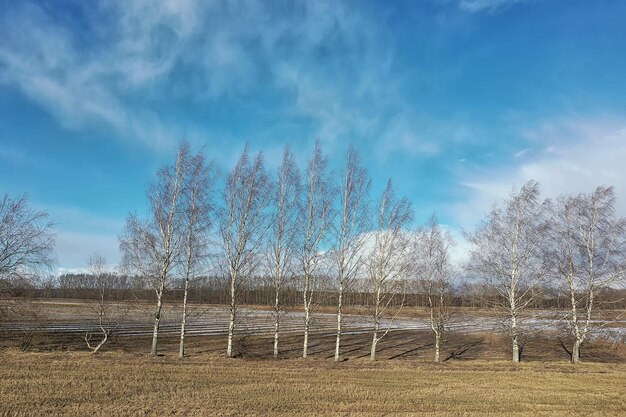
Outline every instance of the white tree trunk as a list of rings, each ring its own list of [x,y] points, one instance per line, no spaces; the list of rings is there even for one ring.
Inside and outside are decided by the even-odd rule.
[[[304,329],[304,333],[303,354],[303,358],[306,358],[308,354],[308,337],[309,333],[310,315],[310,310],[309,306],[305,305],[305,312]]]
[[[278,357],[279,351],[279,339],[280,317],[280,306],[279,301],[280,287],[277,285],[275,295],[275,302],[274,306],[275,312],[275,322],[274,345],[274,349],[273,354],[275,359],[279,358]]]
[[[339,362],[340,344],[341,335],[342,315],[342,306],[343,290],[343,286],[341,283],[339,287],[338,300],[337,323],[337,329],[336,342],[334,360]]]
[[[102,333],[102,338],[100,342],[95,346],[91,346],[90,342],[92,334],[87,333],[84,338],[86,342],[89,349],[91,349],[93,354],[97,354],[99,350],[107,341],[110,333],[109,329],[105,328],[104,319],[104,314],[103,304],[101,304],[101,307],[99,315],[99,326]],[[102,297],[100,302],[104,304],[104,300]]]
[[[512,281],[510,293],[510,304],[511,324],[512,346],[512,361],[516,363],[520,362],[520,357],[518,336],[517,319],[517,307],[516,303],[515,280],[515,274],[513,271],[512,276]]]
[[[435,332],[435,362],[438,363],[440,362],[440,336],[441,336],[439,332]]]
[[[162,292],[159,294],[157,294],[157,304],[155,312],[155,319],[154,323],[151,350],[151,355],[156,355],[157,351],[158,335],[161,315],[162,311]]]
[[[371,361],[375,361],[376,351],[377,344],[378,340],[377,335],[378,331],[375,328],[373,336],[371,349],[370,358]]]
[[[515,334],[512,338],[512,361],[516,363],[520,362],[520,356],[518,338]]]
[[[378,337],[378,333],[380,324],[381,308],[381,288],[380,283],[377,283],[375,304],[374,323],[374,329],[372,343],[370,358],[371,362],[375,360],[376,352],[376,346],[378,341],[379,341]]]
[[[570,359],[571,363],[578,363],[579,361],[580,354],[581,334],[578,323],[578,313],[577,309],[575,288],[573,275],[567,277],[570,292],[571,310],[571,322],[572,330],[575,340],[572,350]]]
[[[86,334],[85,336],[85,340],[87,343],[88,348],[92,350],[92,354],[97,354],[100,348],[107,342],[109,334],[108,330],[107,332],[102,326],[101,330],[103,334],[103,338],[97,345],[92,347],[90,343],[91,335],[92,334]]]
[[[380,316],[381,314],[380,309],[381,297],[380,299],[381,289],[379,284],[376,293],[376,300],[374,320],[374,329],[372,343],[370,358],[371,362],[375,360],[377,342],[379,341],[378,337],[378,333],[380,324]]]
[[[185,329],[186,325],[187,311],[188,289],[189,285],[189,277],[187,276],[185,280],[183,306],[181,325],[180,337],[179,352],[179,357],[183,358],[185,354],[184,347]]]
[[[311,314],[311,306],[313,299],[313,290],[311,281],[312,277],[305,271],[305,282],[303,294],[304,304],[304,331],[303,354],[303,358],[306,358],[308,355],[308,340],[310,324]]]
[[[106,332],[103,332],[104,337],[103,338],[99,343],[93,350],[93,354],[97,354],[100,348],[107,342],[108,338],[108,332],[104,331]]]
[[[233,338],[235,323],[236,296],[235,289],[235,279],[231,276],[231,302],[230,309],[229,328],[228,332],[227,353],[227,357],[233,357],[233,351],[232,347],[233,343]]]
[[[573,346],[571,357],[571,362],[575,364],[580,362],[580,351],[581,341],[578,339],[576,339]]]

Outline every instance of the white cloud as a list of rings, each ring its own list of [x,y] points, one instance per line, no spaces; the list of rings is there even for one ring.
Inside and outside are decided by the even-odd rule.
[[[542,147],[540,151],[534,158],[516,159],[520,162],[507,167],[500,167],[473,174],[462,183],[471,194],[469,201],[457,206],[454,213],[460,224],[469,228],[485,214],[494,203],[502,201],[514,187],[518,188],[530,180],[537,180],[540,184],[543,197],[554,198],[562,194],[590,193],[599,185],[614,186],[617,197],[617,213],[622,216],[626,216],[626,180],[624,164],[626,157],[626,120],[573,120],[569,119],[540,126],[535,131],[527,130],[526,135],[536,139],[535,144]]]
[[[514,156],[516,158],[520,158],[527,154],[529,151],[529,149],[527,148],[525,149],[523,149],[515,153]]]
[[[50,219],[55,224],[56,248],[58,259],[58,273],[82,271],[87,266],[89,258],[98,253],[106,259],[107,264],[112,268],[119,262],[120,256],[118,248],[118,235],[123,232],[124,220],[115,218],[96,215],[82,208],[34,202],[35,207],[45,207]]]
[[[452,257],[456,265],[461,265],[466,258],[469,245],[463,236],[462,229],[471,230],[487,214],[494,204],[499,203],[509,195],[513,189],[517,189],[530,180],[537,180],[540,184],[543,198],[554,198],[562,194],[590,193],[599,185],[614,186],[617,197],[616,214],[626,217],[626,180],[624,164],[626,157],[626,120],[612,117],[606,117],[588,120],[568,119],[554,121],[532,128],[523,129],[521,136],[526,138],[531,146],[524,154],[524,158],[515,155],[500,166],[491,169],[485,168],[472,172],[465,171],[465,176],[461,183],[465,191],[461,197],[461,202],[452,205],[450,213],[456,225],[445,226],[453,235],[457,245],[452,248]]]
[[[439,153],[440,149],[438,144],[433,139],[433,134],[432,129],[424,129],[424,126],[420,126],[412,120],[412,118],[402,115],[391,122],[388,130],[387,130],[379,143],[377,155],[382,158],[387,158],[391,153],[400,152],[403,154],[407,154],[413,157],[418,156],[431,156]]]
[[[201,18],[210,14],[211,3],[192,1],[140,1],[127,2],[118,1],[84,9],[93,31],[87,38],[76,28],[66,28],[60,20],[56,19],[37,5],[29,2],[21,2],[0,16],[0,82],[17,87],[22,93],[52,114],[64,128],[78,130],[107,126],[117,132],[119,137],[137,140],[154,149],[170,149],[187,133],[185,129],[166,122],[144,104],[135,105],[132,100],[137,96],[143,101],[155,93],[155,89],[170,76],[176,62],[182,59],[204,59],[204,54],[184,49],[193,36],[209,22],[202,22]],[[240,62],[232,62],[224,68],[219,68],[224,73],[232,73],[234,67],[241,67]],[[225,84],[234,85],[238,80],[233,79]],[[214,84],[222,84],[219,78]]]
[[[119,256],[117,235],[110,233],[97,233],[73,232],[62,230],[56,230],[56,249],[58,256],[58,260],[59,270],[72,270],[84,268],[86,267],[90,258],[97,252],[106,259],[107,265],[116,265],[119,260]]]
[[[449,232],[453,240],[453,245],[449,247],[450,253],[450,257],[452,265],[460,270],[465,262],[467,261],[469,253],[470,245],[464,238],[462,230],[451,225],[441,224],[441,228]]]
[[[384,92],[380,82],[391,62],[392,52],[386,45],[377,22],[368,20],[352,7],[329,1],[297,1],[286,10],[271,3],[249,0],[224,4],[219,1],[159,1],[138,0],[107,2],[82,9],[91,28],[86,34],[49,14],[45,9],[25,0],[0,16],[0,82],[15,86],[25,95],[51,113],[65,128],[79,130],[104,126],[113,128],[119,137],[134,139],[157,149],[169,149],[187,133],[185,128],[165,119],[155,110],[150,110],[146,98],[158,98],[169,91],[201,101],[246,94],[264,84],[295,93],[295,103],[289,116],[309,118],[314,122],[312,137],[331,142],[334,138],[369,131],[371,115],[365,113],[360,103],[374,103]],[[182,77],[174,72],[181,67],[190,72]]]
[[[101,119],[116,125],[120,123],[120,116],[115,110],[115,102],[96,85],[90,84],[80,77],[67,73],[67,68],[73,65],[77,59],[75,52],[71,46],[68,33],[54,26],[39,8],[25,6],[16,8],[13,15],[8,15],[1,21],[4,29],[0,31],[4,40],[0,42],[0,61],[3,65],[2,79],[20,88],[26,95],[46,108],[52,113],[66,126],[75,126],[90,118]],[[24,27],[28,27],[28,36],[17,36],[24,32]]]
[[[460,0],[459,7],[463,10],[471,12],[494,12],[503,10],[519,3],[527,2],[536,0]]]
[[[395,152],[412,158],[419,157],[431,157],[439,154],[447,144],[464,139],[468,133],[467,129],[449,120],[444,123],[438,120],[424,118],[409,112],[401,112],[389,121],[377,145],[376,156],[385,159]]]

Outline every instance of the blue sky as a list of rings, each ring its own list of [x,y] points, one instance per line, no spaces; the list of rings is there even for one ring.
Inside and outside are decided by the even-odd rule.
[[[578,1],[569,0],[257,1],[253,0],[19,1],[0,0],[0,192],[15,195],[27,192],[34,206],[46,209],[57,224],[59,270],[82,268],[93,251],[101,252],[112,264],[118,261],[117,237],[128,212],[145,210],[145,187],[160,164],[171,161],[177,144],[184,138],[207,152],[225,170],[230,168],[245,144],[265,152],[269,168],[277,165],[284,145],[290,144],[302,164],[318,138],[336,167],[351,142],[360,152],[379,194],[389,176],[414,203],[418,223],[434,212],[458,236],[462,227],[471,228],[491,204],[528,179],[538,179],[546,196],[592,190],[596,185],[615,185],[619,200],[618,212],[626,215],[626,97],[626,2],[617,0]]]

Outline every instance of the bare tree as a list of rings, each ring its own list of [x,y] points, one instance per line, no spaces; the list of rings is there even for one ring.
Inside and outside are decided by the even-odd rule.
[[[622,279],[626,273],[626,219],[615,218],[614,208],[615,204],[615,195],[612,187],[599,187],[591,194],[581,194],[577,196],[561,196],[552,210],[551,239],[547,254],[547,262],[554,277],[565,287],[570,299],[570,308],[566,318],[574,339],[571,355],[571,363],[578,363],[580,358],[580,348],[592,330],[591,326],[593,310],[597,303],[596,298],[601,289],[610,287]]]
[[[33,209],[29,204],[26,195],[13,199],[6,195],[0,201],[0,280],[10,281],[15,279],[28,280],[39,273],[49,272],[55,264],[56,258],[54,249],[55,239],[53,231],[53,223],[49,221],[47,212]]]
[[[140,274],[147,278],[156,295],[157,300],[155,310],[151,354],[156,356],[159,327],[162,313],[163,297],[169,283],[171,272],[176,268],[180,258],[184,237],[184,229],[181,202],[181,195],[189,166],[189,147],[188,143],[182,143],[178,151],[176,161],[173,166],[165,166],[157,171],[157,181],[148,188],[148,199],[149,219],[142,221],[135,214],[130,214],[126,222],[125,232],[120,238],[120,249],[123,255],[123,265],[134,273]]]
[[[300,175],[292,154],[289,149],[285,148],[281,165],[279,169],[277,183],[275,189],[275,197],[272,202],[271,226],[269,238],[269,247],[268,260],[274,291],[274,357],[277,358],[279,353],[279,335],[281,310],[280,297],[283,286],[294,275],[294,255],[300,215]]]
[[[229,277],[230,303],[230,313],[227,352],[227,356],[233,357],[233,337],[239,304],[238,293],[241,282],[251,277],[259,263],[257,251],[267,230],[267,209],[271,195],[269,178],[264,167],[262,154],[260,152],[252,162],[246,146],[236,166],[228,175],[223,195],[224,207],[220,210],[219,223],[223,249]]]
[[[9,330],[4,326],[7,326],[15,329],[17,338],[19,345],[21,351],[26,352],[31,348],[36,338],[45,327],[48,320],[47,310],[39,303],[35,301],[33,291],[37,286],[39,280],[33,274],[33,270],[29,270],[26,275],[14,275],[10,280],[6,279],[0,278],[0,332]]]
[[[357,275],[363,263],[362,259],[364,255],[363,247],[367,239],[366,231],[369,225],[369,193],[371,186],[371,182],[367,175],[367,171],[361,164],[359,156],[356,150],[350,145],[346,158],[346,164],[343,170],[338,188],[340,197],[339,222],[337,229],[337,245],[333,252],[334,261],[336,262],[337,272],[337,328],[334,360],[339,361],[342,318],[343,295]]]
[[[97,354],[100,349],[109,339],[112,333],[118,326],[127,313],[128,309],[114,302],[112,298],[112,291],[118,287],[119,276],[111,271],[107,270],[105,259],[96,253],[89,261],[89,273],[93,279],[93,283],[88,287],[90,298],[95,298],[95,303],[90,305],[91,311],[98,321],[98,330],[101,335],[98,342],[93,341],[94,336],[94,332],[87,332],[84,337],[87,346],[93,354]]]
[[[504,312],[504,317],[501,323],[510,335],[512,343],[512,362],[520,362],[520,339],[522,332],[520,325],[520,314],[533,300],[538,294],[537,283],[545,275],[542,263],[542,242],[546,237],[545,204],[539,203],[539,184],[532,180],[523,186],[518,193],[513,191],[502,207],[495,206],[474,232],[465,233],[465,238],[471,245],[467,267],[468,272],[485,280],[497,290],[499,297],[494,303],[497,312]]]
[[[316,142],[312,155],[308,162],[304,185],[305,193],[302,218],[303,227],[301,232],[302,238],[302,250],[299,256],[302,267],[304,314],[304,332],[303,357],[307,358],[308,350],[308,340],[313,302],[321,260],[323,256],[321,249],[327,239],[333,216],[332,202],[334,193],[331,186],[328,171],[328,158],[322,154],[320,143]]]
[[[212,228],[212,220],[213,204],[212,200],[215,177],[213,165],[206,163],[204,155],[200,152],[189,158],[186,178],[181,197],[183,221],[186,229],[183,272],[184,278],[183,307],[181,322],[179,349],[179,357],[184,357],[185,353],[184,345],[188,312],[188,297],[190,285],[202,264],[209,258],[210,241],[209,234]]]
[[[418,257],[416,264],[417,268],[418,289],[427,296],[427,309],[429,316],[430,327],[435,337],[435,362],[440,362],[440,356],[441,340],[451,316],[451,314],[447,300],[450,294],[453,269],[450,259],[450,250],[453,240],[449,232],[442,230],[437,221],[433,215],[417,241],[418,247],[415,252]]]
[[[54,224],[50,221],[46,212],[34,209],[30,206],[26,194],[14,199],[5,194],[0,201],[0,325],[11,320],[18,320],[23,324],[21,347],[24,352],[29,349],[35,334],[35,330],[45,321],[45,316],[37,304],[24,299],[17,299],[18,289],[32,287],[37,277],[50,272],[55,264],[56,256],[54,248],[55,238],[53,231]]]
[[[404,298],[401,302],[400,306],[387,322],[387,326],[382,335],[379,334],[382,318],[389,313],[393,300],[400,292],[404,293],[404,286],[406,275],[409,270],[408,253],[410,239],[407,234],[407,229],[413,218],[413,211],[410,202],[405,198],[397,199],[393,187],[390,179],[379,201],[377,227],[373,249],[369,255],[367,263],[368,283],[374,302],[374,309],[373,313],[374,327],[371,349],[370,360],[375,360],[377,344],[390,330],[393,320],[404,304]]]

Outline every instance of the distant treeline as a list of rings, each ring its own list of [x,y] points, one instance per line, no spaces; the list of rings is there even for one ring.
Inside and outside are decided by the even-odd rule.
[[[11,294],[16,297],[49,299],[54,298],[94,300],[98,297],[95,277],[88,274],[64,274],[55,279],[33,284],[31,281],[11,284]],[[498,291],[483,283],[464,283],[452,288],[447,298],[448,305],[459,307],[486,308],[495,304],[498,300]],[[107,292],[111,301],[154,301],[156,297],[154,291],[145,284],[146,280],[138,276],[111,274],[110,285]],[[188,300],[193,303],[223,304],[227,305],[231,302],[227,278],[217,277],[200,277],[195,280],[194,287],[189,289]],[[243,304],[273,306],[276,290],[261,276],[246,287],[238,289]],[[569,308],[569,294],[549,287],[537,289],[532,304],[528,307],[541,309],[556,308]],[[606,309],[626,309],[626,289],[603,288],[597,296],[599,308]],[[359,283],[355,283],[352,290],[344,294],[344,305],[355,307],[368,307],[374,304],[371,293],[359,288]],[[415,291],[396,296],[392,302],[395,307],[403,303],[407,307],[428,307],[428,296]],[[318,291],[316,295],[318,306],[337,306],[337,293],[333,289],[331,280],[327,277],[321,281],[326,283],[325,288]],[[287,285],[281,293],[281,305],[288,307],[301,306],[303,293],[296,285]],[[168,302],[179,303],[183,298],[183,281],[173,281],[172,287],[166,294],[164,299]],[[8,288],[8,282],[4,282],[4,289]]]

